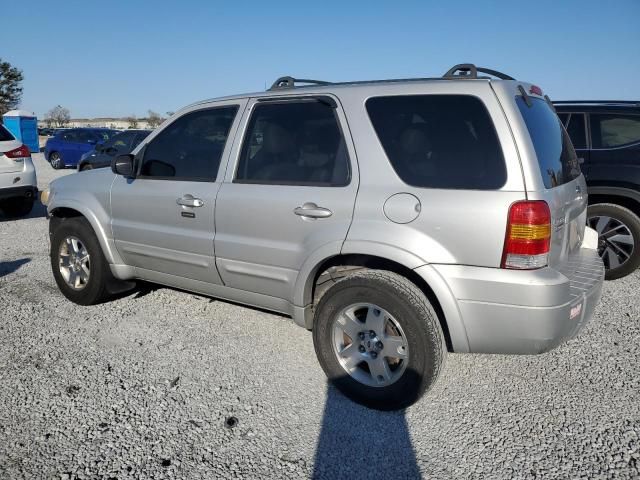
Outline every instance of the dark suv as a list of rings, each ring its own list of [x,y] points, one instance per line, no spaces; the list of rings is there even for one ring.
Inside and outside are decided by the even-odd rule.
[[[559,101],[554,103],[559,116],[570,136],[579,158],[582,171],[587,181],[589,197],[588,224],[599,233],[599,252],[604,261],[607,279],[616,279],[632,273],[640,263],[640,101]]]

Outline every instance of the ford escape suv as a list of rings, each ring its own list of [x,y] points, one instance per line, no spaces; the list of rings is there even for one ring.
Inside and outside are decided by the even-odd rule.
[[[441,78],[337,83],[281,78],[266,92],[203,101],[184,108],[142,142],[130,155],[116,156],[110,169],[82,172],[55,180],[43,195],[50,216],[51,264],[55,280],[65,297],[81,305],[98,303],[141,279],[287,314],[298,324],[312,330],[316,354],[327,376],[350,398],[377,409],[403,408],[418,399],[436,381],[448,351],[517,354],[542,353],[575,336],[590,318],[600,297],[604,271],[597,250],[597,233],[586,226],[587,190],[573,147],[548,98],[537,87],[494,71],[467,64],[456,66]]]
[[[0,123],[0,210],[6,217],[21,217],[29,214],[32,210],[37,193],[37,184],[36,173],[29,148],[16,139],[4,126]]]

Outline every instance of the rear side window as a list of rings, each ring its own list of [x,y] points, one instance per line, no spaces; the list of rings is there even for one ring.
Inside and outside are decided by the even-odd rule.
[[[12,134],[2,125],[0,125],[0,141],[10,141],[14,140],[14,138]]]
[[[577,149],[585,149],[587,145],[586,139],[585,116],[584,114],[574,113],[569,115],[568,124],[565,123],[567,132],[568,133],[573,145]]]
[[[567,133],[556,114],[546,101],[535,97],[529,97],[532,106],[527,105],[522,96],[516,96],[516,102],[529,132],[535,151],[541,174],[546,188],[552,188],[570,182],[581,174],[579,167],[576,153]]]
[[[235,183],[246,183],[335,187],[348,185],[350,178],[349,160],[344,139],[333,106],[327,103],[316,100],[301,100],[270,103],[257,104],[253,110],[245,138],[235,179]]]
[[[370,98],[365,104],[373,126],[391,164],[402,181],[415,187],[428,188],[491,190],[500,188],[505,184],[507,175],[502,150],[492,121],[482,101],[476,97],[465,95],[413,95]]]
[[[238,109],[237,105],[200,110],[188,113],[178,118],[164,129],[146,146],[139,175],[144,178],[192,181],[215,181],[229,132]]]
[[[591,114],[592,143],[594,148],[608,148],[619,147],[640,142],[640,115],[595,114]]]

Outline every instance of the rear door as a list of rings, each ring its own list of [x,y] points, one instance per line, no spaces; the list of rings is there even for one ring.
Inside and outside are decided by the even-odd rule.
[[[577,154],[566,131],[552,107],[545,99],[535,95],[524,96],[517,94],[514,99],[526,127],[523,132],[530,140],[529,148],[523,148],[524,159],[533,173],[537,170],[539,174],[527,179],[527,195],[530,200],[545,200],[550,207],[552,236],[549,266],[559,266],[566,262],[571,254],[575,253],[581,246],[586,222],[587,193],[585,180],[581,173]]]
[[[351,222],[358,184],[357,168],[352,146],[348,143],[344,115],[334,98],[323,96],[252,100],[243,121],[247,125],[241,142],[235,147],[228,173],[219,193],[216,209],[216,262],[225,285],[292,301],[296,279],[305,261],[320,252],[323,258],[339,253]]]
[[[15,159],[5,156],[4,153],[14,150],[21,146],[21,142],[16,140],[13,136],[4,126],[0,124],[0,174],[7,173],[14,173],[22,171],[24,167],[24,159]]]

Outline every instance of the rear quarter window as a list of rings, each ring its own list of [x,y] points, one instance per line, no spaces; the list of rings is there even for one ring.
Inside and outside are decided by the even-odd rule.
[[[575,150],[567,133],[556,113],[545,100],[533,97],[529,97],[531,105],[530,107],[522,96],[516,96],[516,103],[524,120],[533,144],[544,185],[548,189],[570,182],[581,174]]]
[[[403,182],[414,187],[425,188],[488,190],[500,189],[505,183],[507,176],[503,153],[492,121],[482,101],[476,97],[467,95],[411,95],[405,96],[372,97],[366,103],[366,109],[376,133],[392,166]]]

